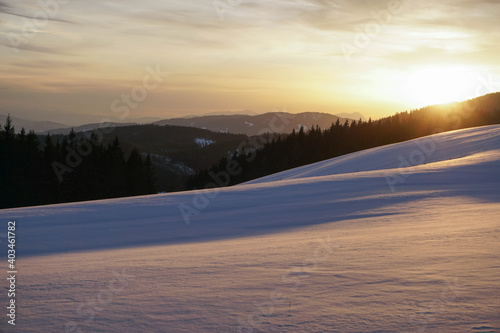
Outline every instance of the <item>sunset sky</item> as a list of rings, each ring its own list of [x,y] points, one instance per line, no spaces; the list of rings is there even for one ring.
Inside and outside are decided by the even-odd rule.
[[[461,100],[500,90],[500,0],[403,1],[371,0],[183,0],[179,1],[81,0],[0,0],[0,113],[25,118],[73,123],[104,117],[117,121],[117,110],[121,96],[134,92],[137,99],[129,101],[134,107],[120,122],[143,117],[166,118],[207,113],[248,110],[259,114],[286,107],[288,112],[357,112],[376,118],[430,104]],[[157,69],[163,72],[159,81],[154,81],[150,72]]]

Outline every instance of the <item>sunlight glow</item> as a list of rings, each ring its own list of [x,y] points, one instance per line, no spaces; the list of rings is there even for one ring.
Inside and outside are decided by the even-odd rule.
[[[456,67],[444,67],[435,66],[428,67],[415,71],[410,75],[407,87],[408,94],[423,106],[427,105],[440,104],[464,100],[475,97],[474,93],[477,80],[476,75],[473,70],[464,66]]]

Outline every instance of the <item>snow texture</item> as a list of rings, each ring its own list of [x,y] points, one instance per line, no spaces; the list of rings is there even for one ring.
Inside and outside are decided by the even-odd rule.
[[[202,138],[196,138],[194,142],[202,148],[203,148],[212,144],[216,142],[215,141],[210,139]]]
[[[57,205],[0,210],[2,221],[16,220],[19,276],[17,301],[18,317],[15,328],[6,324],[6,306],[0,328],[8,332],[464,332],[499,332],[500,285],[500,173],[500,126],[487,126],[446,133],[360,152],[284,172],[241,185],[210,191],[196,191]]]

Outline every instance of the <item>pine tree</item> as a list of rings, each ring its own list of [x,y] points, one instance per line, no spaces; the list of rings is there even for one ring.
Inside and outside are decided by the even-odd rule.
[[[144,194],[146,193],[147,179],[144,164],[141,155],[135,147],[131,152],[126,164],[126,173],[127,191],[127,195],[131,196]]]
[[[156,189],[155,184],[157,180],[156,178],[155,171],[154,167],[152,163],[150,154],[149,153],[146,157],[144,164],[145,168],[146,176],[146,193],[148,194],[152,194],[156,193]]]

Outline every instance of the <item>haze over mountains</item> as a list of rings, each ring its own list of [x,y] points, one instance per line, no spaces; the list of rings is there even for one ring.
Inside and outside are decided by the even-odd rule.
[[[307,112],[303,113],[293,114],[285,112],[272,112],[260,115],[232,115],[210,116],[205,116],[189,118],[176,118],[155,122],[155,124],[164,125],[188,126],[208,129],[217,132],[224,132],[250,135],[256,135],[268,132],[275,133],[291,133],[293,130],[298,131],[302,126],[306,130],[316,125],[322,128],[327,128],[338,119],[343,122],[347,119],[338,116],[326,113]]]
[[[50,131],[68,127],[68,125],[60,123],[49,121],[37,121],[29,120],[21,118],[11,115],[12,122],[16,129],[17,130],[21,130],[21,128],[25,128],[26,131],[32,130],[36,133],[41,133],[46,131]],[[5,124],[8,115],[0,115],[0,124]]]
[[[151,123],[159,125],[167,125],[185,126],[206,129],[216,132],[222,132],[251,135],[257,135],[265,132],[280,133],[290,133],[294,130],[298,131],[302,125],[306,130],[313,126],[319,125],[322,128],[327,128],[339,118],[343,123],[346,119],[354,120],[365,119],[360,113],[343,114],[339,116],[327,113],[309,112],[295,114],[284,112],[273,112],[259,115],[237,114],[224,114],[197,116],[182,118],[176,118],[160,120],[150,119],[144,122],[133,121],[125,122],[106,122],[105,125],[111,127],[118,127],[138,124]],[[77,126],[71,126],[59,123],[47,121],[32,121],[16,117],[12,117],[13,123],[17,130],[20,130],[23,126],[26,131],[33,130],[37,133],[48,134],[68,134],[72,129],[76,132],[87,131],[100,128],[104,125],[100,122],[84,124]],[[0,115],[0,123],[5,123],[6,115]]]
[[[317,125],[324,130],[338,119],[343,123],[346,119],[367,121],[365,116],[358,112],[342,112],[335,114],[316,112],[291,113],[285,112],[273,112],[262,114],[253,114],[249,110],[236,112],[222,112],[218,114],[210,114],[199,116],[192,116],[181,118],[160,119],[152,117],[138,118],[123,122],[117,121],[105,122],[106,126],[117,127],[139,124],[148,124],[186,126],[206,129],[217,132],[225,132],[238,134],[257,135],[265,132],[280,133],[290,133],[294,130],[298,131],[302,125],[305,130]],[[102,127],[103,123],[98,122],[88,123],[73,126],[51,121],[37,121],[21,118],[11,115],[15,128],[19,131],[23,126],[26,131],[31,130],[41,134],[68,134],[73,128],[76,132],[93,130]],[[500,101],[500,93],[495,93],[475,98],[486,113],[498,108]],[[448,103],[425,107],[436,111],[453,109],[458,103]],[[0,115],[0,123],[5,124],[6,115]],[[241,114],[245,112],[250,114]]]
[[[483,96],[466,102],[432,106],[410,112],[403,112],[390,117],[368,122],[349,121],[330,114],[312,113],[294,114],[279,112],[253,116],[239,115],[208,116],[167,120],[159,123],[173,122],[179,125],[152,124],[142,125],[114,123],[94,123],[75,128],[76,135],[72,138],[53,133],[69,133],[70,128],[49,131],[53,137],[39,135],[36,139],[39,152],[36,158],[29,154],[31,162],[25,163],[15,154],[4,159],[5,169],[17,171],[15,183],[29,182],[28,190],[19,191],[25,193],[5,207],[41,204],[78,200],[83,200],[79,193],[93,193],[82,189],[73,193],[67,183],[57,184],[59,174],[50,170],[51,162],[68,163],[68,149],[65,143],[72,142],[72,149],[80,149],[75,140],[87,141],[94,129],[98,135],[102,126],[115,126],[110,130],[102,130],[103,147],[96,146],[96,151],[104,150],[109,144],[114,145],[115,137],[126,159],[135,148],[145,158],[149,153],[156,172],[156,188],[147,193],[178,191],[188,189],[202,188],[210,179],[210,172],[223,172],[228,159],[242,167],[242,171],[230,179],[235,184],[281,171],[383,144],[392,143],[430,134],[439,126],[444,130],[500,123],[500,93]],[[36,187],[42,192],[51,187],[56,194],[64,191],[65,195],[54,194],[50,202],[31,199]],[[69,176],[74,182],[89,187],[92,172],[82,175],[78,169]],[[35,181],[25,169],[25,164],[38,165],[37,171],[48,168],[42,177],[45,181]],[[98,163],[104,156],[83,159],[88,163],[96,163],[89,170],[103,168],[103,163]],[[11,189],[4,189],[5,202],[15,197]],[[267,133],[260,136],[226,133],[230,132]],[[23,138],[19,137],[19,145],[12,147],[18,152],[22,151]],[[277,134],[295,130],[296,135]],[[92,199],[103,199],[96,193]],[[100,175],[105,174],[106,170],[101,170]],[[202,129],[209,126],[212,130]],[[49,198],[43,194],[40,198]],[[301,134],[299,128],[305,129]]]

